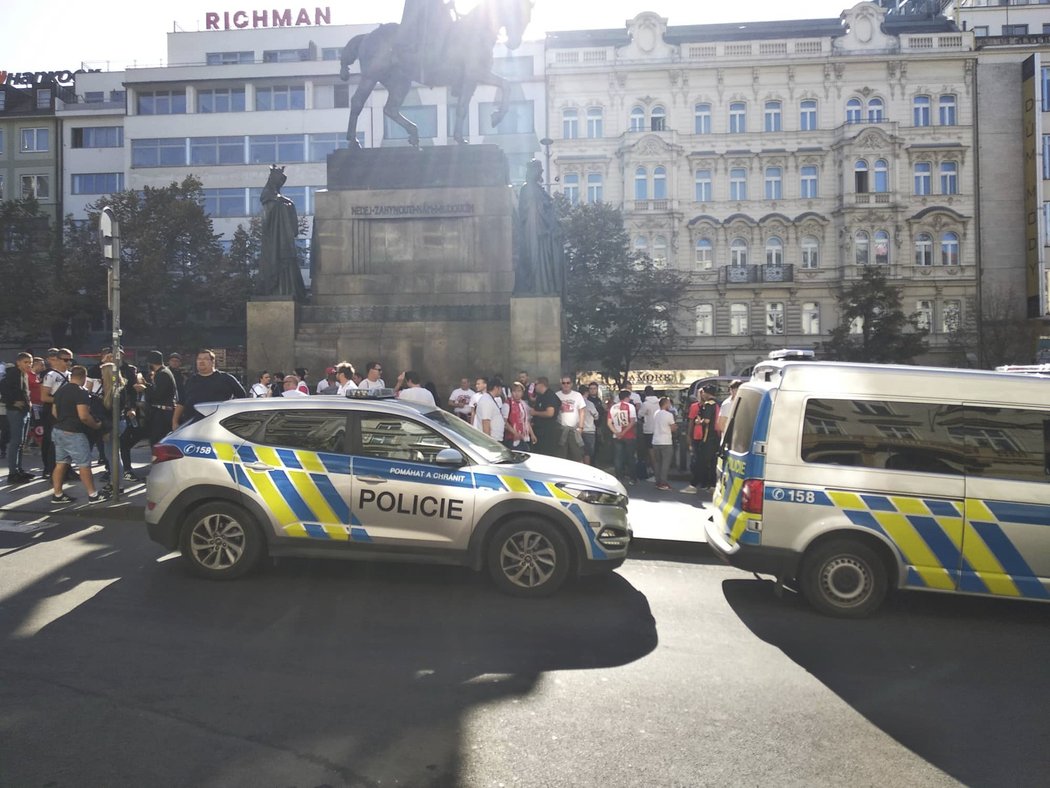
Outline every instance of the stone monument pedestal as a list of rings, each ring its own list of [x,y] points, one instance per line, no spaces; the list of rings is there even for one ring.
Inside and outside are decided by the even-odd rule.
[[[510,365],[505,371],[510,376],[514,376],[520,370],[528,371],[531,379],[546,375],[553,382],[562,374],[561,344],[562,326],[562,311],[561,298],[556,296],[511,297],[510,304]]]
[[[290,296],[265,296],[255,298],[247,303],[247,334],[249,338],[247,350],[247,376],[249,383],[254,383],[260,370],[291,372],[302,363],[296,363],[295,341],[299,319],[299,304]]]

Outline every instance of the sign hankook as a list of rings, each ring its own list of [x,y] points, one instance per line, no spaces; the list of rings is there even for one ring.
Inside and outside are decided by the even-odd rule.
[[[67,70],[55,71],[21,72],[11,72],[0,70],[0,84],[5,84],[12,87],[21,88],[27,88],[35,86],[73,86],[76,74],[85,73],[97,73],[102,69],[80,69],[74,71]]]
[[[315,7],[312,13],[306,8],[300,8],[297,12],[292,9],[265,9],[249,11],[205,12],[205,30],[222,30],[331,24],[331,7]]]

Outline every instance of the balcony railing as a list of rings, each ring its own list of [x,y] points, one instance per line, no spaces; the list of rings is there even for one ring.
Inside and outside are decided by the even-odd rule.
[[[729,284],[783,283],[794,281],[794,264],[783,264],[781,265],[731,265],[720,267],[719,282]]]

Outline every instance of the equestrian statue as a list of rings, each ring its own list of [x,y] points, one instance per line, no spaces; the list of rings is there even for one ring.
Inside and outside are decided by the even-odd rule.
[[[493,127],[500,123],[510,108],[504,79],[493,73],[493,49],[501,30],[505,31],[507,48],[512,50],[520,46],[524,32],[531,18],[532,0],[482,0],[467,14],[454,19],[450,11],[454,0],[406,0],[401,23],[385,23],[369,33],[353,37],[342,50],[340,77],[349,81],[351,64],[360,60],[361,80],[351,100],[347,138],[353,147],[360,147],[356,139],[357,122],[365,103],[378,83],[389,91],[383,114],[407,131],[411,146],[419,147],[418,127],[399,111],[414,81],[431,87],[446,86],[457,100],[453,136],[456,143],[466,143],[467,117],[470,101],[478,85],[491,85],[498,89],[499,103],[491,118]]]

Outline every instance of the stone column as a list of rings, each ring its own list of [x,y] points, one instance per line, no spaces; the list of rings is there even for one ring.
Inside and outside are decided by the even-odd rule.
[[[510,298],[510,365],[506,369],[506,374],[513,375],[520,370],[527,370],[533,380],[540,376],[546,376],[554,382],[562,373],[562,311],[561,298],[557,296],[531,296]]]
[[[260,370],[292,372],[296,365],[295,342],[299,317],[299,305],[293,298],[286,296],[255,297],[247,303],[247,380],[254,381]]]

